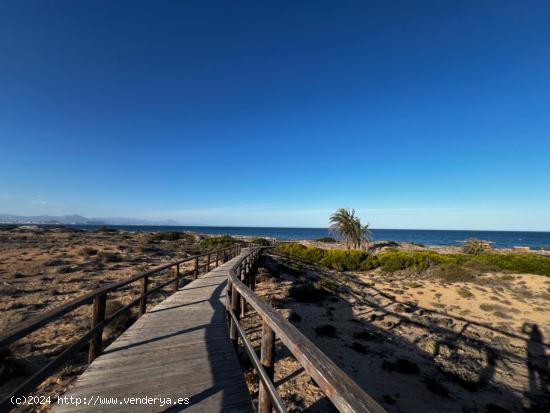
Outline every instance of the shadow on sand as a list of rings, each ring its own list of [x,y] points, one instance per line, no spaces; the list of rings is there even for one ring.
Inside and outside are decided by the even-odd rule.
[[[472,324],[483,328],[478,324],[462,318],[460,323],[453,321],[452,327],[435,312],[431,314],[429,310],[411,307],[405,308],[405,314],[391,310],[398,302],[387,304],[368,295],[352,304],[347,300],[332,296],[320,304],[297,303],[288,299],[281,302],[282,307],[291,308],[302,315],[302,321],[294,324],[390,412],[434,413],[444,411],[448,413],[481,412],[493,413],[522,412],[550,412],[549,373],[549,362],[545,341],[537,325],[524,326],[524,336],[517,336],[526,342],[527,356],[502,348],[482,339],[474,333],[465,334]],[[285,273],[285,266],[274,257],[262,257],[262,263],[273,278],[283,276],[297,283],[310,281],[292,269]],[[527,367],[530,386],[523,394],[502,383],[500,375],[510,376]],[[331,404],[325,398],[301,410],[313,413],[331,411]],[[322,336],[314,327],[327,324],[333,325],[338,333],[333,337]],[[415,331],[416,340],[406,335],[407,331]],[[284,349],[278,349],[282,357],[289,354]],[[426,349],[426,342],[433,344]]]

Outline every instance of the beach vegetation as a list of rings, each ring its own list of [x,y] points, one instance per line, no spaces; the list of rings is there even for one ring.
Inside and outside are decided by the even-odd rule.
[[[345,250],[334,249],[330,250],[327,250],[319,262],[323,265],[339,271],[352,271],[361,268],[361,263],[369,256],[368,252],[361,250]],[[316,256],[315,251],[309,251],[309,256]]]
[[[194,238],[192,234],[187,233],[183,232],[169,231],[164,232],[156,232],[149,235],[148,241],[154,243],[165,241],[176,241],[182,239],[188,242],[193,242]]]
[[[309,283],[298,284],[292,285],[289,291],[289,297],[300,303],[313,303],[321,301],[327,296],[328,292],[324,287],[324,286],[317,282],[307,282]]]
[[[450,283],[459,282],[469,282],[475,280],[474,272],[466,267],[465,265],[460,265],[456,263],[444,263],[433,267],[432,275],[445,281]]]
[[[260,237],[253,239],[252,243],[262,246],[267,246],[271,245],[270,241],[268,239]]]
[[[98,250],[94,248],[90,247],[82,247],[78,252],[79,255],[83,257],[87,257],[92,256],[97,254]]]
[[[463,298],[469,299],[474,298],[474,294],[468,289],[463,287],[459,289],[458,290],[458,294]]]
[[[202,248],[209,249],[217,249],[226,248],[233,245],[239,243],[243,242],[234,238],[229,235],[223,235],[221,236],[215,236],[206,238],[202,240],[200,244]]]
[[[318,242],[329,243],[335,243],[338,241],[335,238],[326,236],[328,237],[321,237],[317,239]]]
[[[109,263],[120,262],[123,260],[120,254],[110,251],[99,251],[101,252],[97,252],[97,259],[102,262]]]
[[[130,310],[120,311],[123,309],[125,305],[118,299],[111,299],[107,300],[105,312],[106,319],[112,316],[121,311],[112,321],[108,323],[105,329],[107,336],[113,337],[117,336],[129,327],[135,320],[135,316]]]
[[[474,274],[506,270],[512,272],[545,275],[550,276],[550,257],[531,253],[508,253],[486,252],[477,255],[461,254],[442,254],[432,251],[406,251],[392,250],[375,254],[362,250],[325,249],[307,246],[297,243],[289,242],[280,244],[276,249],[276,251],[292,258],[313,264],[320,265],[340,271],[366,271],[378,268],[388,272],[410,269],[420,271],[435,269],[432,274],[450,281],[467,281],[473,279]]]
[[[478,255],[484,252],[484,242],[478,239],[472,238],[473,239],[468,239],[465,243],[463,247],[463,252],[467,254],[476,255]]]
[[[330,217],[329,221],[330,223],[329,230],[338,237],[344,240],[345,245],[348,249],[353,248],[358,249],[364,244],[369,242],[372,238],[369,228],[369,224],[363,225],[360,219],[355,214],[355,210],[347,208],[338,208]]]

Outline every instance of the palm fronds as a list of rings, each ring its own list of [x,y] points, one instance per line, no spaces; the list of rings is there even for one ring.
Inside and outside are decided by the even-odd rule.
[[[355,210],[347,208],[339,208],[336,212],[332,214],[329,220],[330,222],[329,230],[338,237],[344,240],[347,248],[361,248],[363,243],[370,241],[371,237],[371,233],[369,229],[369,224],[363,225],[360,220],[355,214]]]

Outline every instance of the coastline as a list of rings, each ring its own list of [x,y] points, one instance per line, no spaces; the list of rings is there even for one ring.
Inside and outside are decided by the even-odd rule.
[[[521,395],[528,383],[525,354],[526,338],[521,328],[529,323],[538,325],[547,345],[550,334],[548,319],[550,278],[525,272],[499,270],[488,266],[476,266],[463,273],[457,266],[421,269],[413,267],[388,271],[383,267],[342,271],[293,259],[268,248],[262,262],[257,291],[362,385],[368,387],[373,374],[391,381],[394,372],[391,368],[403,358],[429,373],[431,379],[442,383],[448,393],[460,397],[473,397],[465,386],[480,386],[481,391],[473,395],[479,403],[487,404],[496,395],[495,390],[476,380],[483,370],[476,367],[485,363],[487,354],[513,353],[517,359],[512,367],[498,360],[493,379],[511,388],[515,397],[507,400],[518,405],[529,400]],[[0,330],[4,331],[91,291],[149,269],[195,254],[199,248],[213,250],[220,246],[215,242],[254,241],[255,236],[215,237],[189,233],[98,230],[86,231],[65,228],[49,229],[25,228],[0,232],[0,294],[7,299],[0,301]],[[82,308],[55,324],[45,327],[12,347],[7,359],[8,367],[18,373],[1,391],[6,392],[15,387],[24,377],[63,349],[68,340],[75,340],[89,327],[90,308]],[[80,353],[69,366],[55,374],[37,389],[42,394],[61,394],[86,367],[86,353]],[[408,398],[407,394],[423,394],[427,400],[437,396],[418,374],[400,382],[400,396],[390,395],[396,402],[412,406],[419,401]],[[360,289],[354,294],[332,282],[325,283],[324,304],[296,294],[302,287],[316,288],[312,281],[326,275]],[[314,403],[315,388],[302,375],[286,384],[290,406],[297,401],[290,396],[295,386],[306,403]],[[104,332],[104,338],[108,344],[137,318],[136,309]],[[411,255],[441,248],[460,254],[460,247],[422,247],[412,244],[381,246],[376,253],[398,248],[409,249]],[[111,296],[110,314],[133,300],[140,290],[130,289]],[[449,346],[440,334],[451,339],[459,334],[468,325],[468,339]],[[290,374],[298,367],[286,359],[279,362],[277,371]],[[442,410],[453,412],[451,399],[441,398],[437,400]],[[472,336],[493,353],[479,352],[478,347],[467,344]],[[371,389],[378,400],[387,400],[384,386]],[[368,376],[353,367],[367,362],[372,368]],[[452,357],[456,352],[465,355],[468,368]],[[327,249],[331,244],[302,239],[303,244],[319,243]],[[419,403],[410,411],[425,412],[425,406]],[[359,302],[357,297],[371,297],[374,301]],[[421,348],[410,342],[411,337],[420,340]],[[151,299],[151,305],[163,298],[162,294]],[[510,382],[509,374],[513,374],[518,379]],[[336,328],[335,336],[325,331]],[[171,274],[165,274],[157,282],[165,280]],[[192,272],[192,268],[184,267],[183,272]],[[471,378],[470,367],[474,368],[475,375]],[[332,247],[344,248],[340,243]],[[168,294],[170,286],[163,293]]]
[[[460,247],[469,239],[474,238],[484,240],[490,243],[495,250],[520,246],[528,247],[532,250],[550,251],[550,232],[536,231],[481,231],[459,230],[442,230],[372,229],[372,235],[375,242],[389,240],[405,244],[414,244],[431,247]],[[137,225],[64,225],[42,224],[0,224],[1,225],[17,225],[21,227],[29,227],[50,229],[57,228],[62,228],[91,231],[97,230],[103,227],[133,232],[187,232],[200,234],[205,236],[220,235],[229,235],[237,237],[255,237],[284,241],[313,241],[320,238],[333,236],[327,228],[299,228],[253,227],[189,226],[159,226]]]

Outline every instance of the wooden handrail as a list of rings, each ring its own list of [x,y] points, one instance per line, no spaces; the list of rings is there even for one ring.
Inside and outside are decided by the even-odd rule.
[[[95,298],[116,290],[122,287],[149,276],[156,275],[160,272],[180,264],[207,256],[211,253],[197,254],[175,262],[166,264],[144,272],[139,273],[126,279],[108,285],[90,292],[35,318],[28,321],[20,326],[6,332],[0,338],[0,349],[30,334],[45,325],[56,320],[62,316],[84,305],[92,303]],[[216,250],[221,252],[230,250],[234,247]]]
[[[334,405],[341,412],[357,412],[380,413],[387,412],[383,408],[302,333],[273,308],[266,303],[242,281],[246,280],[252,287],[255,283],[255,272],[258,260],[261,253],[261,248],[252,248],[240,258],[228,272],[228,304],[227,308],[231,325],[230,332],[241,332],[242,328],[237,328],[240,298],[250,305],[260,317],[263,325],[262,336],[268,332],[269,340],[262,339],[262,361],[265,347],[273,346],[275,335],[285,345]],[[253,365],[261,378],[259,408],[260,413],[271,411],[271,403],[278,411],[282,411],[277,406],[277,400],[272,397],[272,389],[264,385],[265,377],[272,376],[265,370],[273,365],[273,355],[264,358],[269,362],[258,367],[253,361]],[[247,340],[243,333],[241,337],[247,349]],[[233,342],[236,338],[232,336]]]
[[[180,272],[180,265],[190,261],[195,261],[194,269],[190,272],[196,278],[199,272],[198,262],[200,258],[207,257],[206,269],[213,263],[218,264],[220,253],[224,261],[239,255],[241,248],[239,244],[229,247],[195,255],[142,272],[128,278],[97,289],[43,314],[15,328],[9,330],[0,337],[0,349],[4,348],[82,306],[93,303],[92,316],[92,326],[84,335],[58,355],[22,384],[12,393],[0,402],[0,412],[13,406],[10,402],[11,396],[20,396],[36,387],[56,369],[68,360],[88,342],[90,347],[88,362],[92,361],[100,354],[102,345],[101,334],[105,326],[124,312],[129,310],[136,305],[140,306],[139,316],[146,312],[146,301],[148,296],[173,283],[172,291],[176,291],[182,276]],[[141,294],[111,315],[105,318],[105,305],[108,294],[132,283],[141,280]],[[153,288],[149,288],[149,278],[173,267],[177,268],[174,276]],[[212,261],[212,254],[219,258]]]

